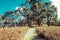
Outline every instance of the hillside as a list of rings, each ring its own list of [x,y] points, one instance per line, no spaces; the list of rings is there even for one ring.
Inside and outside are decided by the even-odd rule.
[[[0,40],[23,40],[24,36],[27,32],[29,28],[27,27],[13,27],[11,28],[3,28],[5,29],[1,28],[0,29]],[[57,37],[56,35],[54,34],[57,33],[57,35],[60,35],[60,27],[58,27],[52,26],[54,27],[50,26],[52,27],[36,27],[36,29],[40,32],[38,33],[45,31],[46,31],[47,34],[50,33],[49,36],[51,34],[54,38],[56,36]],[[60,37],[60,36],[59,36],[58,37],[59,39]],[[29,36],[29,35],[28,34],[28,36]]]

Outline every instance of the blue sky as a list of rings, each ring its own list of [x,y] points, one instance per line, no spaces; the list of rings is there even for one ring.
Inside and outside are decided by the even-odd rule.
[[[21,4],[26,2],[26,0],[0,0],[0,14],[4,14],[6,11],[12,11],[12,10],[15,10],[15,8],[21,6]],[[47,1],[47,0],[44,0]],[[48,0],[49,1],[49,0]]]
[[[27,0],[0,0],[0,14],[4,14],[4,12],[11,10],[16,10],[14,9],[18,6],[21,6],[21,3],[23,3]]]
[[[16,7],[20,7],[22,3],[25,3],[27,1],[25,0],[0,0],[0,14],[3,14],[7,11],[14,11]],[[55,6],[56,6],[58,10],[57,9],[58,13],[58,19],[60,19],[60,0],[51,0]],[[43,0],[46,1],[50,1],[48,0]]]

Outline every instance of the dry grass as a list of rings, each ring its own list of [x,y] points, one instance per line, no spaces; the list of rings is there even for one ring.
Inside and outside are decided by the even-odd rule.
[[[1,28],[0,29],[0,40],[22,40],[24,36],[29,28],[27,27],[14,27],[10,28],[3,28],[5,29]],[[35,28],[41,32],[44,31],[50,32],[48,31],[56,31],[58,34],[60,31],[60,27],[54,27],[56,26],[47,27],[46,25],[42,27],[37,27]]]
[[[27,28],[23,27],[15,27],[13,28],[8,28],[0,29],[0,40],[22,40],[22,39],[27,31],[29,29],[26,27]]]

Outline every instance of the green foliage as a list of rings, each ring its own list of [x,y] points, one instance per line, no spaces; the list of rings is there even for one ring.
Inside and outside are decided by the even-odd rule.
[[[0,13],[0,20],[2,16]]]

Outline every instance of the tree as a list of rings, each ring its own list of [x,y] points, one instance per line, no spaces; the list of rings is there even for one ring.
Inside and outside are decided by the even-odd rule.
[[[31,4],[31,7],[30,7],[29,11],[32,11],[34,13],[34,17],[38,17],[38,16],[43,19],[43,18],[47,18],[46,22],[48,20],[50,22],[51,19],[53,21],[56,22],[57,21],[57,8],[54,5],[52,5],[52,2],[50,0],[27,0],[25,4],[24,3],[22,3],[21,7],[25,7],[26,5],[27,1],[29,4]],[[13,15],[13,13],[15,14],[15,13],[17,13],[17,11],[19,11],[20,12],[20,9],[19,10],[16,10],[16,12],[15,13],[13,11],[8,11],[2,16],[2,19],[8,18],[11,17],[14,18],[15,21],[17,17],[19,19],[19,17],[22,15],[19,15],[20,13],[19,12],[17,16],[15,16]],[[24,8],[25,11],[25,8]],[[26,7],[27,8],[27,7]],[[13,15],[13,16],[12,15]],[[14,16],[14,17],[13,17]],[[19,17],[18,17],[19,16]],[[42,16],[42,17],[41,17]]]
[[[33,2],[34,1],[29,0],[31,1],[30,5],[32,2],[35,3],[31,5],[33,5],[31,8],[32,11],[38,13],[40,13],[40,16],[42,13],[42,16],[48,18],[46,19],[50,21],[51,20],[55,22],[57,21],[57,8],[53,5],[51,4],[54,3],[49,0],[40,0]],[[45,10],[46,11],[43,10],[44,8]]]

